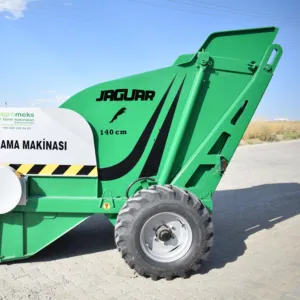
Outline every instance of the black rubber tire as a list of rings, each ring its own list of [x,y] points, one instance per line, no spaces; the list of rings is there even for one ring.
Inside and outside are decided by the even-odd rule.
[[[176,277],[180,277],[185,278],[190,276],[191,272],[198,271],[203,260],[207,259],[208,255],[213,243],[213,225],[210,214],[206,208],[196,196],[191,193],[174,186],[168,185],[162,186],[158,185],[154,185],[147,189],[143,189],[138,192],[125,203],[118,216],[115,228],[115,237],[116,245],[123,258],[130,268],[135,269],[140,276],[150,277],[154,280],[161,278],[165,278],[171,280]],[[186,254],[180,259],[170,263],[166,263],[158,262],[148,257],[141,248],[140,241],[140,233],[144,223],[152,216],[164,211],[167,212],[174,212],[184,217],[189,224],[192,230],[192,245]]]

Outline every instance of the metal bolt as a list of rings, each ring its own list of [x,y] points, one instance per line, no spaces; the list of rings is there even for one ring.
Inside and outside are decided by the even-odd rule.
[[[264,68],[265,71],[270,72],[272,70],[272,66],[270,65],[266,65]]]

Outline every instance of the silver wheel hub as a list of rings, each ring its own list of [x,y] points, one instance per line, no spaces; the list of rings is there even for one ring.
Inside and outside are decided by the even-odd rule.
[[[183,257],[190,249],[192,242],[192,231],[190,226],[186,220],[181,216],[175,213],[167,212],[163,212],[153,216],[144,223],[140,235],[140,242],[142,249],[147,256],[152,259],[159,262],[173,262]]]
[[[172,234],[172,230],[166,225],[165,224],[160,226],[156,229],[155,228],[157,238],[161,241],[163,242],[167,242],[168,241],[172,238],[174,238]]]

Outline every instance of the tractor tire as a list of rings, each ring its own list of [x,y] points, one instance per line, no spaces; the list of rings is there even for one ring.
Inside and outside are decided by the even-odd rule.
[[[174,186],[168,185],[162,186],[158,185],[154,185],[146,189],[142,189],[126,201],[117,218],[115,229],[115,237],[116,245],[126,263],[141,276],[150,277],[154,280],[161,278],[171,280],[176,277],[186,278],[199,269],[203,260],[207,259],[208,255],[213,243],[213,225],[210,214],[206,208],[196,196],[191,193]]]

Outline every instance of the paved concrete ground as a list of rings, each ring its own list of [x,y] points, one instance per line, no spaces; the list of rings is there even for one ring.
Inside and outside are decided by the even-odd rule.
[[[136,276],[124,263],[115,249],[113,237],[113,227],[100,216],[95,216],[29,260],[7,265],[0,265],[0,294],[3,299],[110,299],[140,299],[144,300],[157,299],[240,299],[283,299],[287,300],[300,299],[300,141],[295,141],[253,146],[244,146],[239,148],[214,197],[214,208],[213,217],[216,229],[215,242],[210,258],[203,266],[201,272],[188,279],[176,279],[170,282],[162,280],[156,282]]]

